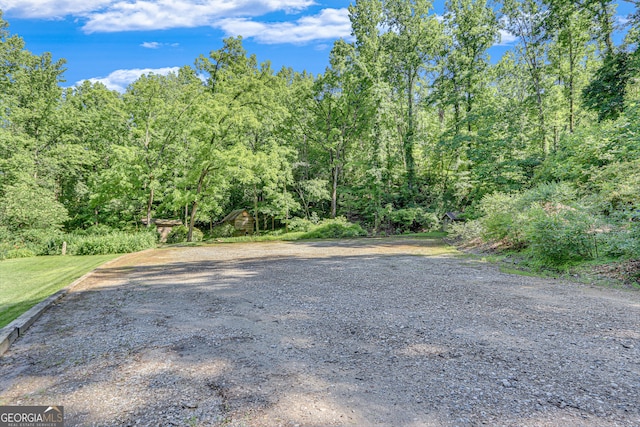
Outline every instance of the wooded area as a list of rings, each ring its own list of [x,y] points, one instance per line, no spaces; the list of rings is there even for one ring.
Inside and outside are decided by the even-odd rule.
[[[315,76],[285,68],[277,71],[244,51],[241,37],[225,39],[223,47],[201,56],[175,74],[142,76],[121,95],[96,82],[64,89],[64,59],[29,53],[19,35],[12,35],[1,15],[0,52],[0,241],[28,240],[42,231],[86,229],[95,225],[134,230],[156,218],[181,219],[192,230],[195,225],[205,231],[234,209],[249,208],[258,232],[302,218],[309,221],[343,216],[377,234],[436,228],[445,211],[461,211],[470,220],[459,233],[507,241],[514,246],[537,248],[535,238],[545,229],[554,237],[570,235],[580,240],[580,256],[597,256],[597,248],[614,256],[640,256],[640,228],[632,220],[640,208],[640,57],[638,48],[639,12],[622,22],[615,15],[616,4],[608,0],[504,0],[497,6],[483,0],[447,0],[444,17],[436,17],[428,0],[360,0],[349,8],[354,41],[336,40],[325,73]],[[507,32],[518,40],[501,59],[491,60],[487,52]],[[614,35],[626,30],[624,41],[616,45]]]

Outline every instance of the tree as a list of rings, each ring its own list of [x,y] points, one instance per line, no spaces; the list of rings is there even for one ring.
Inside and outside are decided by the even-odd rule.
[[[342,40],[337,40],[334,45],[330,58],[331,67],[327,68],[325,74],[318,77],[314,85],[316,124],[318,141],[328,156],[327,160],[330,170],[331,205],[330,214],[332,218],[336,218],[338,206],[338,191],[349,147],[360,134],[366,121],[366,104],[362,101],[366,94],[366,88],[362,86],[354,70],[355,64],[354,58],[355,52],[353,45],[349,44]]]
[[[5,187],[3,191],[3,196],[0,200],[0,223],[13,231],[23,231],[29,229],[60,229],[68,217],[67,212],[63,205],[57,201],[54,192],[39,185],[34,181],[28,182],[21,181]]]
[[[148,227],[150,226],[154,205],[158,197],[161,197],[164,190],[162,183],[171,170],[178,166],[174,163],[177,146],[188,132],[194,119],[195,106],[198,101],[200,83],[191,67],[183,67],[177,74],[171,73],[165,76],[152,74],[142,76],[129,86],[124,96],[125,110],[130,118],[130,129],[131,143],[136,152],[138,168],[131,180],[141,179],[141,190],[145,195],[144,211]]]
[[[192,201],[190,227],[192,229],[200,196],[206,187],[206,180],[211,174],[226,175],[226,174],[251,188],[257,228],[260,219],[261,176],[254,167],[258,164],[251,158],[268,152],[275,142],[274,135],[284,113],[282,108],[276,101],[278,92],[284,89],[283,80],[274,75],[268,63],[258,66],[255,56],[248,56],[242,45],[242,37],[225,39],[223,48],[211,52],[208,58],[201,56],[197,61],[197,69],[207,76],[205,87],[206,96],[200,112],[199,124],[194,134],[198,145],[196,160],[196,168],[199,172],[198,185]],[[223,159],[237,159],[237,167],[232,167],[236,161]]]
[[[628,85],[633,77],[640,74],[640,65],[636,58],[638,56],[637,52],[633,54],[623,50],[608,54],[605,58],[601,66],[596,71],[590,83],[584,88],[583,95],[586,107],[598,113],[598,117],[600,121],[608,119],[615,119],[624,111],[626,94]]]
[[[81,84],[65,90],[56,125],[61,136],[61,147],[65,155],[60,158],[64,161],[58,162],[59,176],[60,200],[68,210],[71,218],[70,227],[84,227],[107,220],[106,215],[111,216],[110,221],[126,213],[121,211],[109,212],[100,200],[114,198],[114,187],[101,188],[97,186],[101,174],[112,167],[117,168],[115,150],[125,145],[128,139],[127,117],[125,113],[122,97],[119,93],[109,90],[102,84],[85,81]],[[104,198],[98,195],[104,190]]]
[[[454,107],[454,123],[457,133],[459,129],[460,117],[460,104],[465,103],[467,131],[471,132],[473,123],[472,114],[474,102],[483,86],[487,84],[485,77],[489,66],[487,51],[499,38],[498,23],[494,10],[483,0],[449,0],[445,5],[444,23],[448,40],[444,62],[444,71],[439,79],[441,85],[448,85],[449,97]]]
[[[509,0],[504,3],[503,12],[505,16],[505,28],[520,39],[520,44],[517,50],[527,69],[530,83],[532,87],[537,112],[538,124],[538,142],[542,157],[546,156],[549,149],[547,122],[544,98],[546,86],[545,61],[548,36],[545,25],[549,15],[549,7],[541,0]]]
[[[388,0],[383,3],[384,25],[388,31],[383,35],[384,54],[388,61],[386,65],[386,76],[392,87],[398,103],[400,120],[397,124],[401,136],[406,174],[406,189],[410,201],[414,198],[416,174],[414,152],[416,135],[418,128],[418,106],[424,93],[419,92],[424,85],[427,71],[434,58],[442,38],[441,26],[434,15],[430,13],[433,4],[427,0]]]

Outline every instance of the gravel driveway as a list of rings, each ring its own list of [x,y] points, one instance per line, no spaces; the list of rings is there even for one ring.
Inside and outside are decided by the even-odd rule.
[[[401,238],[287,243],[256,243],[165,249],[130,255],[102,269],[53,307],[0,360],[0,404],[64,404],[66,426],[328,426],[332,425],[395,426],[640,426],[640,292],[595,288],[561,281],[504,274],[495,266],[458,256],[436,240]]]

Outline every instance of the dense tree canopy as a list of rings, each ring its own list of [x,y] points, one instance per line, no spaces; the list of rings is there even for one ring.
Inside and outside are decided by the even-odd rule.
[[[637,14],[629,18],[626,40],[617,47],[613,41],[615,4],[610,1],[506,0],[496,6],[484,0],[447,0],[443,19],[436,17],[428,0],[358,0],[349,9],[354,41],[336,40],[325,73],[316,76],[285,69],[276,72],[245,51],[241,37],[226,39],[222,47],[169,75],[143,75],[121,94],[91,82],[63,90],[64,60],[54,60],[52,54],[35,55],[27,51],[21,38],[8,32],[8,24],[0,17],[0,224],[9,231],[62,226],[70,231],[100,224],[118,228],[137,228],[157,217],[181,218],[190,229],[211,227],[232,209],[243,207],[252,210],[259,231],[288,223],[292,217],[315,218],[345,216],[378,233],[407,229],[402,217],[418,228],[431,226],[446,210],[466,211],[470,217],[482,215],[481,202],[489,194],[522,192],[544,183],[564,181],[576,190],[577,197],[590,195],[590,211],[605,218],[621,212],[640,208],[639,166],[640,61]],[[502,58],[489,58],[488,49],[500,41],[501,34],[511,34],[517,40]]]

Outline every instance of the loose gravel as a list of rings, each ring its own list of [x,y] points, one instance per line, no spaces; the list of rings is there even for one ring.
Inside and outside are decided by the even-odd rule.
[[[503,274],[497,266],[462,257],[436,240],[405,238],[315,242],[259,243],[164,249],[129,256],[100,270],[52,308],[0,359],[0,405],[64,405],[66,426],[588,426],[640,426],[640,292],[593,287],[559,280]]]

